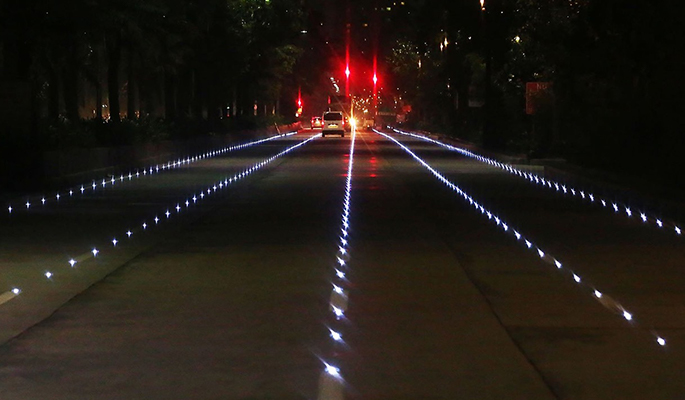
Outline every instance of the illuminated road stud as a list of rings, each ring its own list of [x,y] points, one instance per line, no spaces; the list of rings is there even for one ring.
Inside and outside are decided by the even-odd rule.
[[[342,335],[336,331],[330,330],[330,337],[334,340],[338,342],[342,342]]]
[[[333,366],[328,364],[326,364],[325,369],[326,373],[327,373],[332,376],[338,378],[340,377],[340,372],[339,368]]]
[[[335,316],[339,319],[343,317],[344,315],[344,314],[343,310],[337,307],[333,306],[332,305],[332,310]]]

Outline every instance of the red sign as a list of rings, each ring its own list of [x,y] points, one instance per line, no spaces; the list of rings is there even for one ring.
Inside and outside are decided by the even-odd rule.
[[[551,86],[551,82],[526,82],[526,114],[531,115],[535,114],[537,110],[537,102],[542,98],[548,96]]]

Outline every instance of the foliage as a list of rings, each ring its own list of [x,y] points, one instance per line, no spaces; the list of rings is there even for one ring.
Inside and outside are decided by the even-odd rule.
[[[123,115],[132,121],[141,116],[164,118],[170,123],[182,120],[220,120],[230,104],[236,117],[251,115],[254,102],[276,104],[284,94],[284,82],[292,81],[293,67],[301,53],[297,40],[304,19],[299,0],[152,0],[148,1],[126,0],[75,0],[67,2],[37,0],[29,2],[4,2],[0,7],[0,38],[3,57],[0,66],[0,79],[31,81],[35,101],[34,118],[47,117],[53,125],[66,118],[84,133],[99,129],[81,129],[78,120],[83,117],[84,87],[96,92],[96,115],[86,116],[118,123]],[[106,104],[109,115],[101,115],[100,104]],[[69,142],[69,134],[58,129],[67,138],[62,142]]]
[[[656,176],[673,175],[674,166],[685,166],[679,155],[685,145],[681,104],[685,80],[682,71],[685,66],[685,54],[680,50],[685,44],[685,26],[678,18],[679,10],[677,2],[648,2],[637,0],[513,0],[485,0],[485,11],[480,11],[477,1],[459,0],[435,0],[422,2],[414,16],[418,29],[413,32],[403,32],[394,40],[393,51],[388,59],[401,90],[412,103],[426,110],[414,115],[422,126],[442,126],[447,120],[452,129],[442,128],[464,137],[469,127],[490,125],[493,133],[508,150],[525,152],[534,157],[561,156],[580,164],[618,171]],[[525,114],[525,83],[538,81],[552,82],[554,96],[534,117]],[[465,106],[484,92],[490,92],[488,114],[477,108]],[[442,85],[421,85],[422,73],[427,79],[440,81]],[[420,56],[423,68],[419,71],[411,53]]]

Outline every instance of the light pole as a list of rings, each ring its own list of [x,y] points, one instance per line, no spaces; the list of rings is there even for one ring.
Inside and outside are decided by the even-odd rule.
[[[492,112],[493,114],[491,75],[492,77],[492,67],[490,43],[490,37],[487,16],[488,12],[485,6],[485,0],[480,0],[481,10],[481,18],[483,30],[485,58],[485,92],[483,134],[483,142],[486,148],[492,145],[494,140],[493,135]]]
[[[378,98],[377,85],[378,81],[377,68],[377,56],[378,55],[374,54],[373,61],[373,75],[372,79],[373,85],[373,100],[374,124],[377,119],[378,109]]]

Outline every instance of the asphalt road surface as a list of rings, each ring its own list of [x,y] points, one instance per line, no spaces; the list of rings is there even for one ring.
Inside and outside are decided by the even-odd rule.
[[[46,202],[33,198],[7,204],[0,221],[0,399],[331,399],[685,399],[685,242],[669,218],[678,219],[678,209],[630,197],[603,185],[547,175],[550,183],[537,184],[512,172],[408,135],[361,132],[341,138],[317,138],[317,131],[303,130],[297,134],[162,168],[140,176],[116,175],[74,192],[46,193]],[[593,202],[553,188],[552,180],[587,196],[593,193]],[[545,177],[541,169],[519,168]]]

